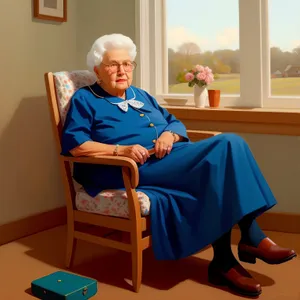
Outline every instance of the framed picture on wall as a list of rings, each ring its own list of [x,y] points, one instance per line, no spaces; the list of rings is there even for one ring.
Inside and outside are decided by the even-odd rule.
[[[38,19],[55,21],[60,22],[66,22],[67,20],[67,0],[33,0],[34,16],[34,17]]]

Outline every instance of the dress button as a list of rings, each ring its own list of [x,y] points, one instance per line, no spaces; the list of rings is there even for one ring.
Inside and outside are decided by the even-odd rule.
[[[140,114],[140,117],[143,117],[144,115],[145,114]]]
[[[152,123],[150,123],[149,126],[152,127],[155,125]]]
[[[151,141],[154,143],[156,143],[156,139],[155,139]]]

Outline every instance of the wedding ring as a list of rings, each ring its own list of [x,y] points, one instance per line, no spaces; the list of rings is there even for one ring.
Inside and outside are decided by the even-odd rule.
[[[141,152],[141,153],[144,157],[145,153],[145,152]]]

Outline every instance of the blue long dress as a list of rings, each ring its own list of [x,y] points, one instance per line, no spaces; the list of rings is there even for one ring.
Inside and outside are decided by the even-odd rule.
[[[147,193],[151,200],[151,210],[150,215],[154,254],[157,259],[179,259],[193,254],[210,244],[227,232],[245,216],[250,214],[256,217],[275,205],[276,201],[253,156],[248,146],[242,138],[234,134],[223,134],[198,142],[192,142],[188,139],[185,126],[165,109],[158,105],[155,99],[145,91],[132,86],[126,90],[126,99],[135,99],[144,103],[144,106],[138,109],[129,105],[126,113],[115,104],[123,102],[121,98],[110,96],[96,82],[93,86],[80,88],[72,98],[69,110],[66,118],[62,138],[62,155],[70,155],[69,151],[75,147],[87,141],[96,141],[101,143],[127,145],[139,144],[148,149],[153,148],[155,142],[162,132],[166,130],[171,130],[184,138],[182,142],[175,143],[170,154],[161,159],[157,159],[153,154],[144,165],[138,164],[140,178],[137,190]],[[84,164],[74,164],[74,179],[81,184],[89,195],[94,196],[104,189],[124,189],[121,170],[119,167]]]

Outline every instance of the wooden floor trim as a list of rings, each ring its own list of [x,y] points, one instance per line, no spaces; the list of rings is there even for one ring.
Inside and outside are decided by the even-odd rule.
[[[45,212],[41,213],[18,220],[4,225],[0,225],[0,245],[2,245],[21,238],[49,229],[65,224],[66,224],[66,207],[62,207],[58,208]]]
[[[62,207],[46,212],[25,218],[11,223],[5,224],[0,226],[0,245],[2,245],[21,238],[49,229],[66,224],[66,208]],[[300,234],[300,214],[282,213],[270,212],[272,213],[266,213],[258,218],[258,222],[263,230],[275,231],[289,233],[295,233]]]
[[[300,234],[300,214],[287,213],[273,212],[269,212],[271,213],[266,213],[257,218],[258,223],[262,229],[272,231],[284,232],[289,233],[293,233]]]

